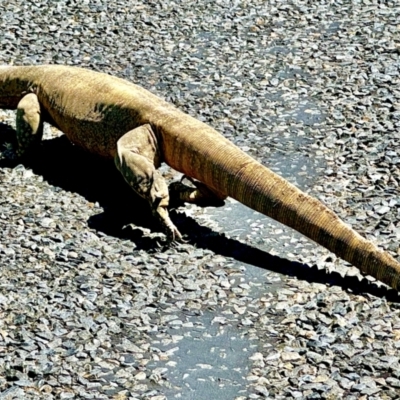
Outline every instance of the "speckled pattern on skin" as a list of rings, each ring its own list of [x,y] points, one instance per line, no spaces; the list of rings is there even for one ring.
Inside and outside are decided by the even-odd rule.
[[[169,193],[165,181],[156,169],[161,159],[172,167],[190,177],[199,180],[214,190],[232,197],[244,204],[297,230],[362,270],[395,288],[400,288],[400,264],[388,254],[379,250],[372,242],[366,240],[345,224],[335,214],[319,201],[302,192],[243,152],[209,126],[183,113],[151,93],[129,82],[100,73],[73,67],[56,66],[7,67],[0,71],[0,107],[13,108],[18,100],[19,112],[23,112],[33,134],[40,128],[43,120],[52,123],[65,133],[72,142],[91,152],[114,159],[118,168],[130,186],[150,203],[153,213],[162,224],[171,240],[180,239],[180,233],[170,219],[168,213]],[[25,100],[26,92],[34,92],[43,110],[42,122],[28,116],[38,114],[38,103]],[[17,135],[26,136],[28,130],[17,125]],[[20,139],[19,144],[30,144],[29,140]],[[188,196],[187,201],[199,199]],[[25,149],[20,148],[18,153],[23,153]]]

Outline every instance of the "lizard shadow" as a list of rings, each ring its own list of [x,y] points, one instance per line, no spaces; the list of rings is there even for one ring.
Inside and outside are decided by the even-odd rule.
[[[201,226],[192,218],[186,216],[184,222],[176,224],[180,227],[184,225],[183,232],[190,232],[189,239],[189,243],[199,248],[207,249],[223,256],[232,258],[238,261],[260,268],[292,277],[312,283],[317,283],[340,286],[342,288],[353,293],[362,295],[367,293],[377,297],[385,298],[396,303],[400,303],[400,297],[397,291],[388,287],[371,282],[364,278],[360,281],[358,277],[354,276],[343,276],[335,271],[320,270],[316,265],[312,266],[273,255],[266,251],[227,237],[222,233],[217,233],[207,227]]]
[[[158,226],[153,219],[147,202],[135,194],[124,181],[122,176],[115,167],[112,160],[106,160],[86,152],[74,145],[64,136],[42,141],[40,146],[35,149],[34,153],[20,160],[4,159],[0,160],[0,167],[7,167],[12,168],[22,163],[26,168],[30,168],[35,174],[43,177],[49,184],[80,195],[90,202],[97,203],[104,209],[103,213],[93,217],[89,220],[89,226],[116,237],[125,237],[125,232],[121,227],[131,223],[135,225],[157,231]],[[6,143],[10,143],[15,147],[15,130],[5,124],[0,123],[0,149]],[[130,239],[142,241],[138,246],[149,249],[154,246],[154,240],[147,238],[140,239],[143,234],[140,230],[134,231],[128,230]]]
[[[144,235],[142,228],[146,228],[154,232],[159,231],[159,227],[152,217],[148,204],[131,190],[115,167],[112,161],[102,159],[86,152],[71,144],[65,136],[43,141],[33,157],[28,157],[22,161],[25,167],[30,168],[36,174],[41,176],[50,184],[80,195],[90,202],[98,203],[105,211],[89,218],[88,223],[89,227],[111,236],[130,240],[135,243],[137,250],[153,251],[157,246],[157,239],[151,236]],[[310,282],[337,285],[356,294],[368,293],[378,297],[384,297],[394,302],[400,302],[400,298],[397,291],[371,283],[365,279],[361,281],[356,277],[342,277],[339,273],[320,270],[315,266],[293,262],[283,258],[269,254],[268,252],[227,237],[222,233],[217,233],[211,229],[201,225],[194,219],[180,212],[171,209],[171,218],[183,234],[188,243],[199,248],[207,249],[219,254],[253,266]],[[15,140],[15,131],[7,125],[0,123],[0,145]],[[16,167],[20,162],[4,159],[0,161],[0,167]],[[122,228],[134,224],[137,228]]]

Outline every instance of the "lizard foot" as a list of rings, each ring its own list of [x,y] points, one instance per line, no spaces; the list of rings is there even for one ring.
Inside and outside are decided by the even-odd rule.
[[[183,240],[181,234],[177,228],[170,219],[167,208],[164,206],[158,206],[153,212],[154,217],[157,219],[162,226],[167,237],[166,241],[168,245]]]
[[[176,203],[183,202],[193,203],[203,207],[210,206],[218,207],[224,205],[224,200],[226,197],[214,191],[204,184],[189,177],[185,175],[183,175],[180,181],[174,182],[169,185],[170,196],[172,197],[172,201]],[[190,186],[183,183],[185,179],[189,181],[193,186]]]
[[[179,248],[182,244],[186,244],[190,242],[186,240],[185,240],[177,229],[175,228],[176,229],[172,232],[168,230],[166,230],[166,239],[162,241],[157,241],[156,244],[157,248],[156,246],[155,252],[159,253],[165,251],[169,249],[175,249]]]
[[[183,240],[182,236],[178,229],[173,225],[172,226],[167,226],[166,228],[167,242],[171,244],[174,244],[178,242]]]
[[[16,149],[16,145],[15,145],[12,143],[5,143],[4,146],[4,150],[0,152],[0,158],[3,158],[9,160],[14,161],[18,159],[18,155]]]

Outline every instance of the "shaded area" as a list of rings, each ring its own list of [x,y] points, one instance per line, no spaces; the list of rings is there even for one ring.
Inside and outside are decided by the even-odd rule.
[[[22,163],[36,174],[41,175],[47,182],[64,190],[77,193],[91,202],[98,202],[103,209],[103,213],[91,217],[88,222],[90,227],[109,235],[134,241],[137,249],[158,250],[157,239],[145,236],[140,229],[122,229],[127,225],[132,224],[159,232],[159,227],[152,217],[150,210],[146,202],[138,196],[130,189],[114,166],[112,161],[105,160],[83,151],[70,143],[64,135],[54,139],[44,140],[33,156],[28,157],[22,161],[0,160],[0,168],[12,168]],[[290,261],[227,237],[199,224],[196,220],[172,209],[171,218],[190,245],[211,250],[216,253],[256,267],[313,282],[339,286],[356,294],[369,293],[379,297],[384,297],[394,302],[399,302],[400,298],[397,291],[371,283],[365,279],[360,282],[357,277],[342,277],[339,273],[320,270],[317,267]],[[14,141],[15,131],[7,125],[0,123],[0,148],[6,143]]]
[[[121,231],[121,227],[130,223],[154,230],[160,229],[153,220],[151,213],[146,201],[135,194],[124,181],[122,176],[115,167],[112,161],[101,158],[89,153],[74,145],[64,135],[50,140],[43,140],[40,146],[32,153],[20,160],[12,160],[8,159],[0,160],[0,167],[6,167],[13,168],[19,164],[23,164],[26,168],[30,168],[35,174],[40,175],[50,184],[66,191],[77,193],[90,202],[98,202],[104,209],[104,213],[94,217],[89,223],[90,226],[112,236],[119,237],[125,237]],[[0,148],[6,143],[15,144],[15,131],[7,125],[0,123]],[[128,235],[136,237],[135,232]]]

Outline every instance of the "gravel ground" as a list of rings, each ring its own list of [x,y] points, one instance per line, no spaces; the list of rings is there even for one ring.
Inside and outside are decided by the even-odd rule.
[[[189,243],[157,253],[154,246],[162,238],[145,205],[131,193],[111,164],[79,151],[52,128],[46,126],[46,139],[37,158],[21,166],[9,160],[5,149],[0,165],[0,399],[223,399],[396,399],[400,397],[400,311],[398,294],[356,270],[299,235],[231,200],[221,209],[201,209],[194,206],[173,210],[171,215]],[[211,125],[257,159],[325,202],[358,230],[398,258],[400,231],[399,185],[400,181],[400,10],[397,1],[357,0],[326,1],[224,0],[203,1],[39,0],[29,1],[3,0],[0,4],[0,64],[23,64],[56,63],[81,66],[110,73],[134,81]],[[0,146],[14,140],[14,112],[0,111]],[[168,178],[176,175],[168,169],[163,169]]]

